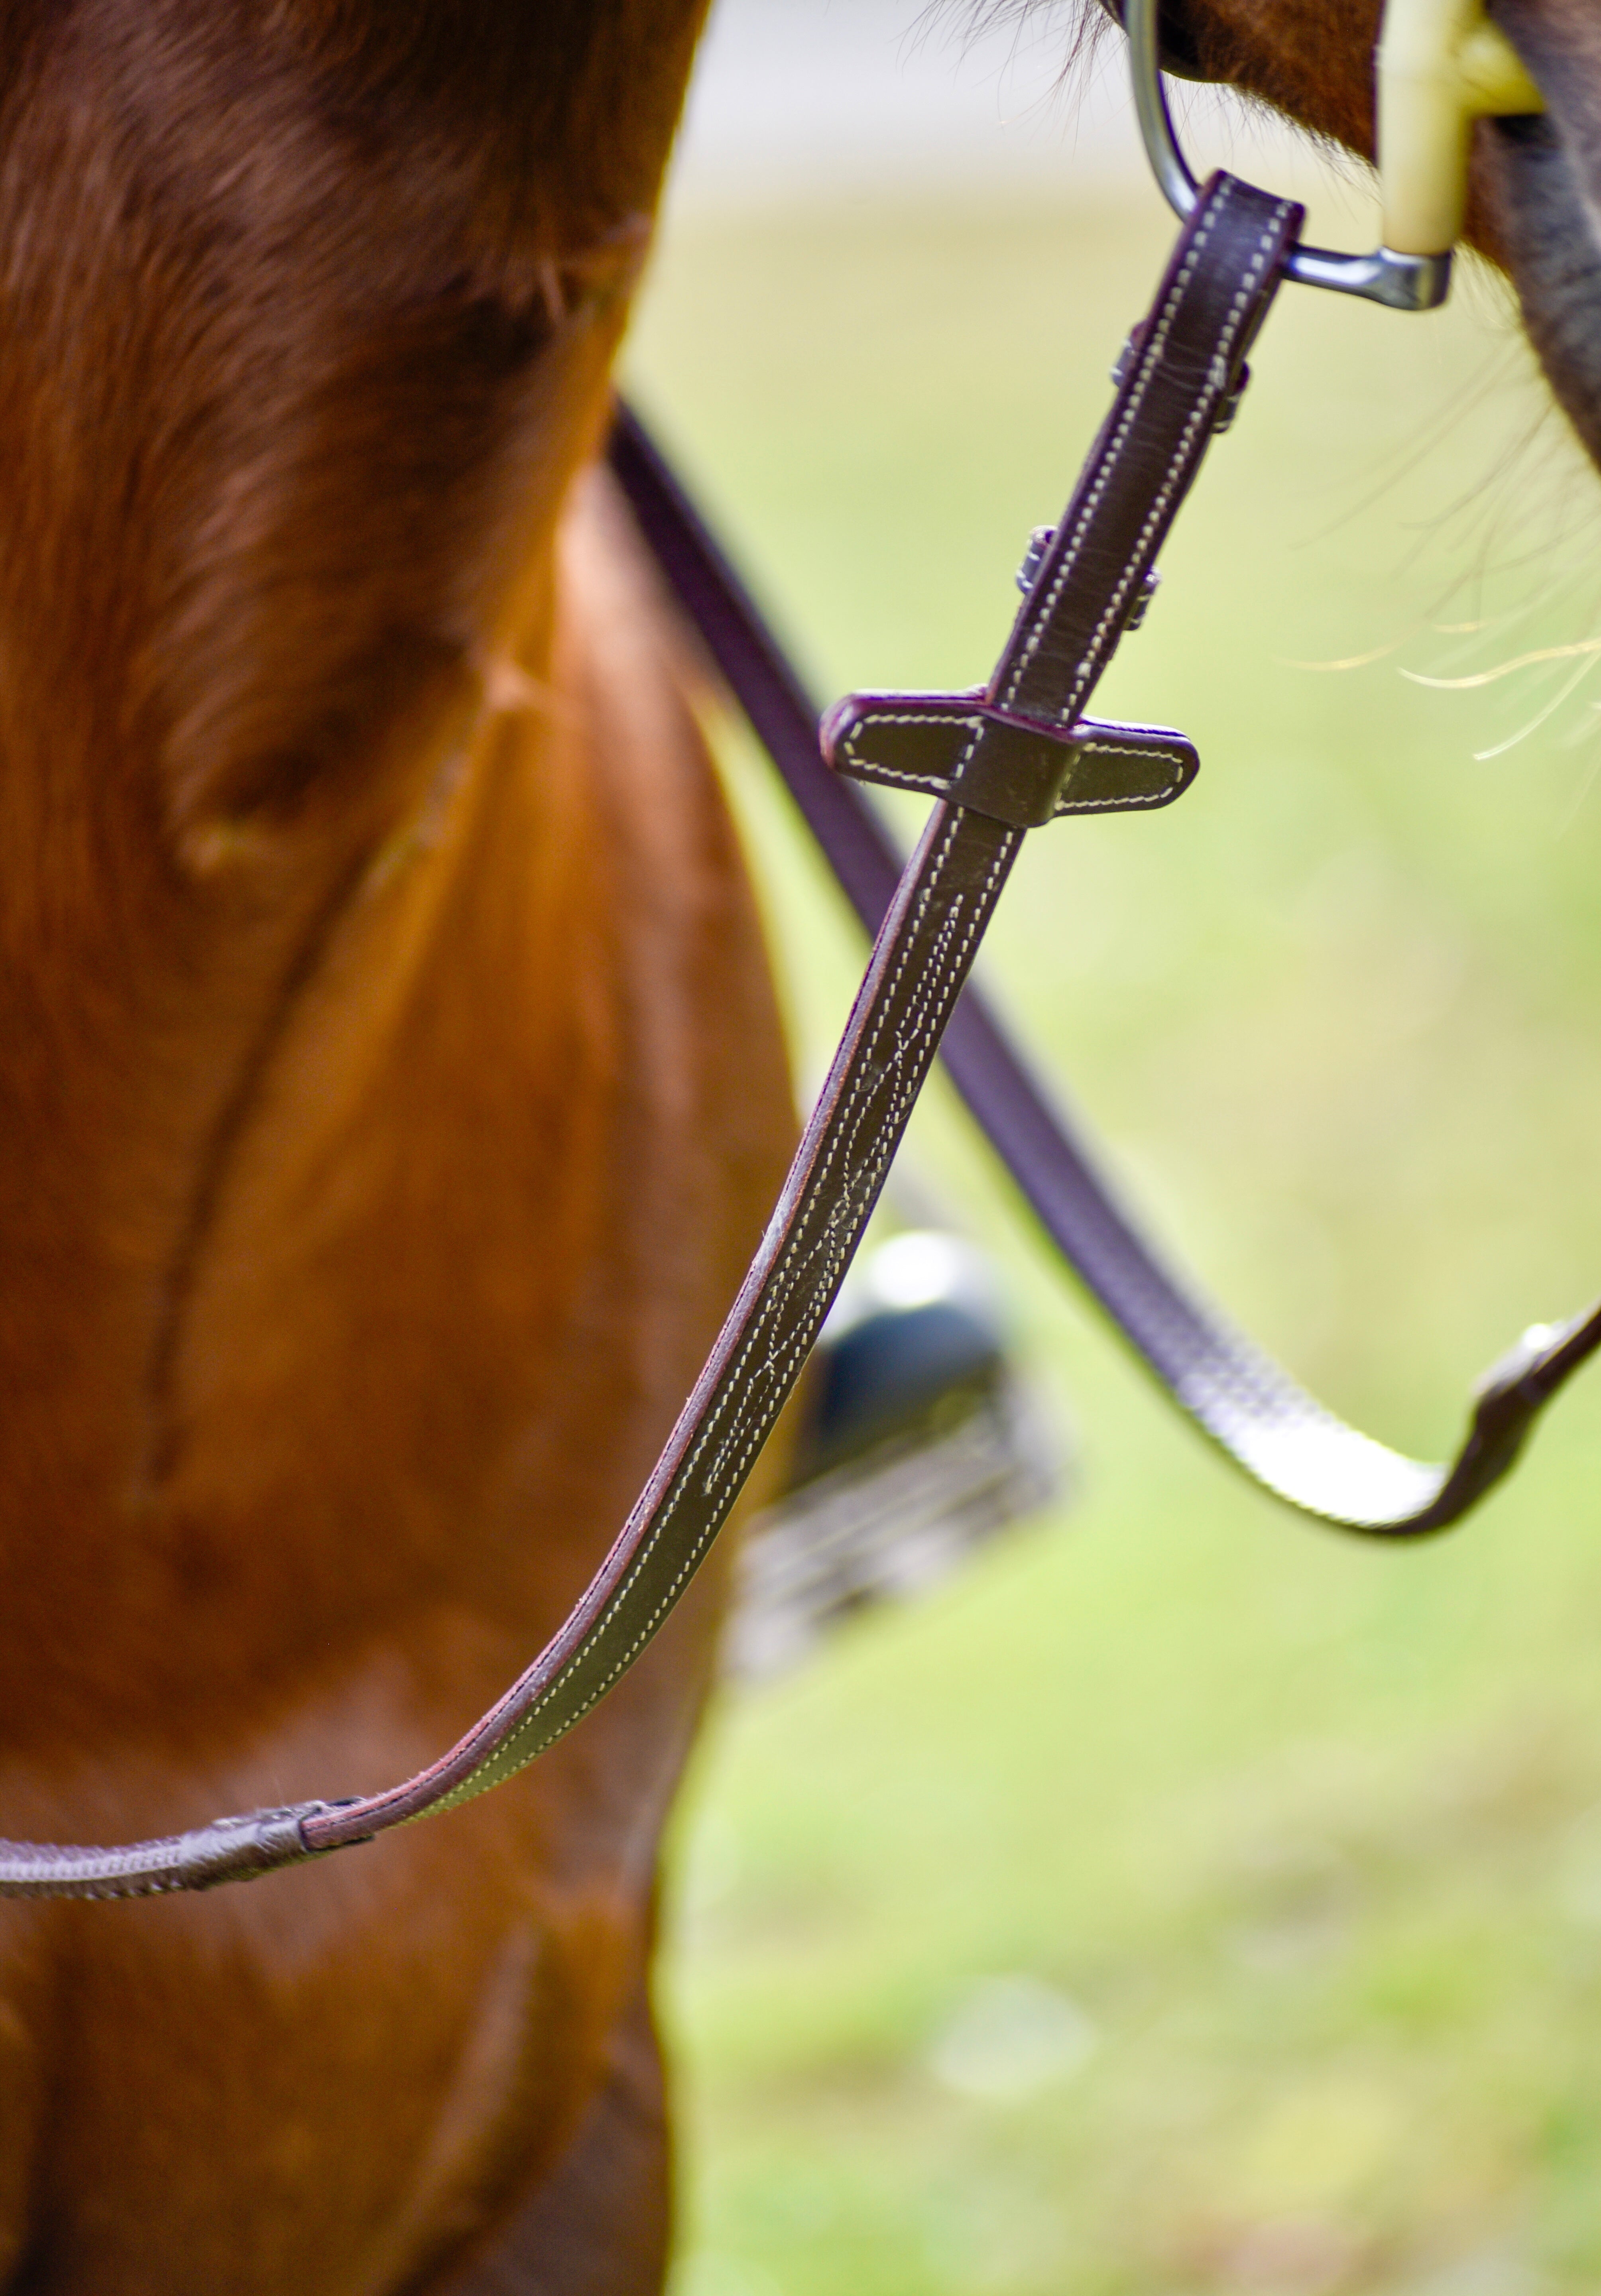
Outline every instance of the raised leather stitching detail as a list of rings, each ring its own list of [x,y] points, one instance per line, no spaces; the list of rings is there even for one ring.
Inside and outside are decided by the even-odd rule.
[[[469,1798],[489,1782],[483,1774],[493,1768],[497,1782],[531,1761],[602,1698],[647,1642],[719,1529],[720,1522],[697,1539],[666,1591],[630,1644],[570,1717],[531,1748],[521,1744],[525,1734],[564,1687],[583,1653],[575,1653],[500,1744],[447,1796],[432,1807],[443,1809]],[[764,1287],[765,1296],[736,1357],[719,1383],[725,1391],[674,1480],[673,1488],[628,1573],[605,1604],[586,1640],[584,1652],[591,1652],[615,1623],[617,1613],[676,1513],[679,1494],[686,1493],[697,1463],[725,1409],[746,1360],[768,1324],[792,1302],[800,1286],[784,1280],[801,1238],[793,1234]],[[820,1171],[826,1172],[841,1151],[847,1125],[853,1143],[866,1112],[858,1083],[876,1087],[871,1056],[891,1016],[891,1008],[917,938],[917,930],[948,860],[960,821],[954,812],[926,871],[913,923],[892,979],[883,991],[872,1036],[856,1053],[850,1095],[837,1105],[830,1123],[834,1135]],[[986,881],[973,902],[957,956],[941,979],[932,1016],[938,1021],[953,996],[965,954],[981,926],[998,879],[1022,832],[1006,829]],[[891,1153],[915,1086],[904,1086],[862,1170],[874,1185]],[[766,1439],[788,1389],[781,1386],[778,1405],[762,1411],[739,1462],[742,1472],[758,1440]],[[810,1332],[798,1328],[784,1351],[786,1359],[810,1346],[820,1316]],[[831,1219],[824,1237],[833,1229],[832,1262],[840,1258],[838,1224]],[[946,938],[957,922],[959,896],[940,934]],[[742,1394],[735,1426],[748,1406],[749,1396]],[[735,1430],[731,1429],[718,1455],[720,1461]],[[714,1487],[709,1477],[702,1488],[710,1493]]]
[[[1013,669],[1003,700],[1010,707],[1038,653],[1112,475],[1124,451],[1201,253],[1229,201],[1231,184],[1226,179],[1193,241],[1141,348],[1132,388],[1048,591]],[[1169,463],[1164,479],[1079,666],[1059,715],[1065,725],[1079,715],[1079,702],[1113,630],[1121,631],[1134,573],[1154,529],[1160,524],[1196,438],[1227,387],[1227,358],[1254,299],[1252,291],[1277,242],[1277,228],[1290,212],[1290,202],[1279,201],[1260,236],[1244,283],[1232,299],[1229,321],[1211,365],[1207,396],[1192,410]]]
[[[844,757],[860,770],[871,772],[876,779],[938,797],[951,795],[955,776],[920,775],[882,765],[876,759],[864,759],[855,747],[858,734],[878,725],[919,726],[932,724],[969,728],[974,736],[962,755],[969,758],[985,721],[982,716],[962,712],[945,713],[931,710],[924,712],[867,712],[854,723],[842,743]]]

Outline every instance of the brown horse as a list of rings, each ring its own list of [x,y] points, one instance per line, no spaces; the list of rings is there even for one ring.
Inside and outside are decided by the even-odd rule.
[[[714,1332],[771,1201],[792,1119],[752,911],[672,652],[612,501],[585,469],[608,416],[608,373],[688,71],[702,0],[17,0],[0,33],[0,790],[5,1021],[0,1038],[4,1824],[12,1833],[103,1840],[184,1825],[223,1808],[390,1784],[473,1718],[557,1622],[628,1509]],[[706,1683],[716,1603],[710,1586],[605,1709],[548,1761],[457,1818],[255,1889],[132,1906],[0,1908],[0,2286],[121,2295],[654,2288],[665,2249],[664,2121],[645,1993],[656,1837]]]
[[[79,1841],[168,1832],[225,1809],[384,1785],[449,1742],[546,1637],[627,1508],[725,1307],[776,1179],[791,1119],[751,908],[660,613],[590,459],[606,417],[608,373],[680,101],[704,0],[12,0],[0,19],[0,740],[6,1025],[0,1041],[4,1718],[0,1804],[9,1833]],[[656,1835],[705,1683],[717,1597],[708,1584],[609,1703],[542,1765],[449,1821],[242,1890],[128,1906],[6,1906],[0,1920],[0,2284],[29,2296],[650,2291],[666,2245],[665,2136],[646,1990]],[[1479,131],[1475,233],[1511,266],[1557,390],[1590,444],[1601,441],[1599,31],[1585,0],[1505,0],[1504,18],[1552,100],[1549,125]],[[1375,10],[1334,0],[1177,0],[1204,64],[1362,149]]]

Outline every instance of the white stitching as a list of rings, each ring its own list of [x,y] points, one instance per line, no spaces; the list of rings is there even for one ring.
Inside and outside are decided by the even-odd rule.
[[[950,794],[951,785],[949,778],[921,775],[886,767],[875,760],[851,759],[858,775],[875,783],[915,790],[936,797],[944,798]]]
[[[983,718],[965,713],[900,712],[874,711],[859,718],[844,739],[843,750],[849,762],[893,785],[915,789],[938,797],[948,796],[964,762],[970,758],[984,723]],[[874,758],[863,759],[854,749],[858,733],[881,725],[920,726],[929,725],[970,728],[972,736],[951,775],[945,777],[918,775],[883,766]]]
[[[966,725],[981,734],[987,722],[983,717],[937,717],[933,713],[901,714],[876,712],[863,718],[842,745],[844,755],[858,772],[883,783],[915,790],[940,798],[960,796],[956,785],[960,767],[948,778],[918,775],[889,767],[875,758],[864,758],[855,750],[856,732],[882,725]],[[1065,795],[1058,800],[1053,818],[1062,818],[1075,813],[1159,807],[1171,800],[1171,784],[1153,793],[1115,799],[1071,800]],[[1180,762],[1174,751],[1091,737],[1077,746],[1083,757],[1092,758],[1127,758],[1144,763],[1158,758]],[[1039,739],[1055,742],[1055,730],[1040,724],[1037,730]],[[976,739],[964,751],[964,762],[970,762],[977,748]]]
[[[1120,757],[1143,760],[1157,758],[1171,759],[1182,758],[1182,752],[1174,748],[1162,748],[1154,742],[1148,744],[1113,743],[1092,736],[1080,745],[1083,755],[1090,758]]]
[[[930,725],[981,726],[984,721],[982,713],[953,712],[942,714],[932,710],[894,712],[875,710],[863,715],[854,722],[844,742],[848,751],[863,728],[877,725],[923,726]]]
[[[1231,193],[1227,182],[1211,216],[1197,233],[1142,349],[1135,383],[1040,611],[1033,623],[1003,699],[1010,706],[1043,641],[1116,464],[1121,458],[1199,255]],[[1174,488],[1203,418],[1221,395],[1219,374],[1227,381],[1227,354],[1236,338],[1284,217],[1289,212],[1289,202],[1280,201],[1273,209],[1274,224],[1264,229],[1243,284],[1232,299],[1228,322],[1209,371],[1209,395],[1193,410],[1171,456],[1162,486],[1075,672],[1073,685],[1061,712],[1064,724],[1078,714],[1080,699],[1112,627],[1121,627],[1121,609],[1144,549],[1171,499]]]
[[[510,1774],[505,1767],[537,1718],[557,1697],[577,1668],[612,1627],[671,1521],[755,1346],[799,1295],[799,1283],[786,1283],[801,1239],[798,1229],[770,1275],[738,1357],[723,1377],[722,1391],[643,1545],[582,1644],[505,1739],[437,1808],[448,1808],[477,1789],[475,1780]],[[1197,234],[1141,353],[1138,377],[1046,601],[1008,685],[1002,706],[1014,701],[1023,676],[1037,653],[1110,477],[1126,446],[1132,418],[1147,389],[1199,253],[1230,193],[1227,183],[1211,217]],[[957,823],[955,814],[928,872],[894,976],[882,993],[872,1037],[857,1050],[850,1104],[836,1109],[825,1162],[811,1184],[817,1187],[833,1164],[848,1132],[853,1144],[866,1114],[866,1102],[881,1080],[872,1061],[932,892],[948,862]],[[1118,615],[1143,549],[1169,504],[1209,401],[1205,398],[1191,414],[1169,463],[1161,488],[1077,670],[1074,685],[1062,709],[1063,723],[1077,717],[1079,698]],[[629,1646],[573,1714],[512,1764],[512,1769],[525,1767],[595,1705],[646,1643],[716,1533],[708,1529],[685,1556],[674,1578]],[[1272,225],[1264,230],[1243,285],[1233,297],[1228,322],[1209,371],[1210,399],[1215,402],[1227,376],[1227,357],[1277,234]],[[813,1299],[825,1290],[851,1222],[840,1217],[866,1184],[868,1194],[887,1159],[880,1148],[869,1153],[854,1188],[848,1187],[845,1201],[830,1206],[822,1234],[807,1259],[809,1266],[825,1246],[823,1281],[813,1288]],[[754,1385],[738,1393],[738,1403],[702,1488],[709,1498],[743,1422],[751,1428],[739,1464],[741,1470],[777,1413],[756,1408]],[[1020,832],[1007,830],[1000,843],[989,878],[973,909],[956,963],[941,985],[932,1020],[937,1024],[954,991],[955,979],[984,914],[986,898]],[[777,1363],[785,1375],[798,1353],[810,1343],[804,1319],[777,1358],[769,1354],[764,1371]],[[914,1088],[904,1085],[892,1111],[880,1128],[880,1143],[902,1122]],[[973,755],[985,720],[979,718],[952,779],[955,783]],[[955,928],[962,904],[955,901],[940,930],[940,941],[946,941]],[[895,1065],[905,1057],[906,1037],[899,1033]],[[1276,224],[1288,212],[1288,202],[1279,202],[1273,212]],[[924,972],[931,976],[938,941]],[[908,1025],[917,1018],[915,1007],[906,1015]]]
[[[783,1281],[802,1240],[797,1231],[774,1269],[740,1353],[724,1375],[721,1396],[675,1479],[675,1489],[584,1644],[497,1748],[433,1808],[448,1808],[490,1782],[485,1774],[511,1775],[503,1766],[515,1753],[514,1769],[525,1767],[596,1704],[651,1636],[721,1524],[705,1530],[680,1562],[679,1570],[628,1647],[579,1708],[533,1748],[521,1751],[522,1736],[567,1684],[579,1659],[591,1653],[613,1624],[686,1493],[697,1463],[731,1398],[738,1405],[712,1472],[719,1476],[730,1444],[752,1406],[756,1390],[735,1386],[740,1374],[763,1329],[794,1303],[800,1286]],[[872,1058],[911,955],[916,931],[948,858],[960,820],[954,814],[929,868],[895,972],[881,994],[872,1037],[860,1046],[855,1062],[851,1103],[836,1109],[828,1151],[817,1179],[831,1168],[849,1136],[854,1143],[883,1071],[874,1072]],[[1006,829],[973,907],[955,961],[940,979],[933,960],[956,924],[962,902],[954,902],[924,970],[925,983],[939,989],[939,1002],[924,1022],[915,1007],[907,1015],[894,1062],[904,1059],[907,1034],[915,1043],[924,1027],[938,1028],[999,875],[1022,832]],[[898,1132],[915,1088],[907,1083],[885,1119],[852,1194],[869,1193],[891,1153],[882,1144]],[[784,1369],[812,1343],[817,1322],[804,1318],[784,1349]],[[776,1416],[776,1408],[756,1412],[739,1467],[743,1465]],[[833,1241],[839,1257],[840,1205],[830,1206],[822,1242]],[[702,1487],[709,1496],[715,1487],[710,1474]],[[828,1272],[812,1296],[825,1289],[833,1270]]]
[[[1058,801],[1054,818],[1062,818],[1072,814],[1159,808],[1171,801],[1175,793],[1172,780],[1166,786],[1153,792],[1112,799],[1088,799],[1074,800],[1064,794]],[[1092,739],[1082,746],[1086,757],[1129,758],[1147,763],[1154,757],[1166,758],[1177,769],[1185,762],[1181,753]],[[1180,777],[1176,770],[1173,782]]]
[[[1077,813],[1105,812],[1159,808],[1171,801],[1175,793],[1170,786],[1159,791],[1145,794],[1109,799],[1090,799],[1077,800],[1059,800],[1054,818],[1061,818]]]

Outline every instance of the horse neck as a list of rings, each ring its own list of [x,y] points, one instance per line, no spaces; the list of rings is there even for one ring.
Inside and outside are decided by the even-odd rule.
[[[538,782],[549,727],[522,742],[533,775],[507,776],[492,720],[507,675],[525,697],[555,690],[555,533],[570,483],[604,423],[608,370],[687,68],[701,0],[620,0],[578,12],[496,1],[394,12],[343,0],[197,12],[184,0],[93,0],[37,15],[0,114],[0,267],[12,323],[1,348],[0,848],[8,857],[0,940],[11,1018],[0,1049],[1,1388],[8,1395],[15,1505],[51,1493],[50,1516],[86,1520],[99,1494],[162,1471],[160,1398],[185,1267],[213,1214],[218,1172],[285,1023],[342,951],[391,980],[456,961],[437,923],[491,818],[549,848],[535,873],[558,910],[579,858],[560,822],[571,796]],[[374,1075],[402,1001],[356,988],[341,1009],[365,1013],[362,1056]],[[572,969],[552,968],[547,997],[576,997]]]

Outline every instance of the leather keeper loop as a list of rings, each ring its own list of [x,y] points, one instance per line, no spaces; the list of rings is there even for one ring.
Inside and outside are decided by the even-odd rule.
[[[953,779],[952,801],[1019,830],[1043,827],[1055,817],[1058,800],[1078,758],[1076,745],[1051,731],[988,715]]]

